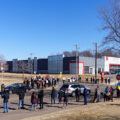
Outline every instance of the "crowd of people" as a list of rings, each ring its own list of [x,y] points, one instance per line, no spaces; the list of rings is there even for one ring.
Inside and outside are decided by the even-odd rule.
[[[24,80],[24,84],[25,84],[29,87],[30,85],[33,90],[33,88],[37,89],[42,88],[40,87],[44,88],[52,86],[57,86],[55,85],[59,84],[60,79],[58,78],[51,77],[53,78],[50,79],[49,77],[45,77],[37,76],[35,78],[31,77],[31,81],[28,80],[30,79],[25,78]]]
[[[45,77],[36,76],[36,78],[33,78],[32,76],[31,80],[29,80],[26,78],[25,78],[23,83],[27,85],[25,86],[31,87],[32,91],[31,96],[31,109],[35,110],[36,112],[36,108],[39,107],[39,109],[43,109],[44,107],[44,98],[45,94],[44,93],[44,89],[51,86],[52,88],[50,96],[51,98],[51,104],[56,104],[56,100],[58,97],[58,103],[61,104],[61,103],[63,104],[63,108],[67,107],[69,99],[68,92],[66,89],[65,91],[61,90],[57,91],[55,88],[56,85],[59,84],[60,80],[59,78],[54,78],[54,77],[50,79],[51,78]],[[103,95],[104,101],[108,101],[109,100],[113,101],[113,94],[114,90],[111,85],[106,87],[104,92],[101,92],[101,89],[99,85],[98,84],[96,89],[95,89],[93,102],[100,102]],[[84,88],[84,90],[83,94],[81,94],[81,90],[78,86],[77,89],[75,91],[75,96],[76,102],[80,102],[80,99],[82,95],[84,99],[84,105],[87,105],[88,99],[87,101],[88,95],[88,93],[87,88]],[[22,87],[15,93],[18,95],[19,99],[18,105],[18,109],[24,109],[24,100],[26,91],[24,87]],[[10,95],[8,90],[4,90],[3,94],[1,94],[1,96],[3,99],[4,109],[4,113],[8,112],[9,110],[8,103],[10,96]],[[116,88],[117,92],[117,97],[120,97],[120,84],[118,84]],[[88,83],[88,79],[87,77],[87,81]],[[80,77],[79,79],[81,79]],[[64,85],[64,82],[63,83]]]

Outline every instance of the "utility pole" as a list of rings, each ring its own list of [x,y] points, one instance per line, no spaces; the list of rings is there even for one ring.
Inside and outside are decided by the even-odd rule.
[[[31,58],[30,65],[31,72],[31,76],[32,78],[33,68],[33,62],[32,58],[33,54],[31,52],[30,54],[30,60]]]
[[[76,46],[76,80],[78,77],[78,73],[79,75],[78,70],[77,64],[79,64],[78,61],[78,51],[79,47],[76,43],[75,48]]]
[[[98,46],[96,42],[95,44],[95,80],[97,77],[97,55],[98,57],[97,52]]]

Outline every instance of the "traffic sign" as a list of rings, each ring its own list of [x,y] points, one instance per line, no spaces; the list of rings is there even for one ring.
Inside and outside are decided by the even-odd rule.
[[[116,78],[118,80],[120,80],[120,75],[117,75]]]

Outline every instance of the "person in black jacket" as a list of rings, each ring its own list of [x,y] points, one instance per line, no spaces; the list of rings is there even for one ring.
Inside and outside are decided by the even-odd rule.
[[[68,103],[68,92],[66,91],[64,91],[63,96],[64,99],[63,104],[63,108],[66,107],[67,107]]]
[[[18,93],[19,97],[19,104],[18,109],[23,109],[24,107],[24,99],[25,93],[24,89],[21,88]]]
[[[80,94],[80,88],[78,86],[76,90],[75,90],[76,102],[79,102]]]
[[[31,84],[32,90],[34,87],[34,80],[35,79],[31,78]]]
[[[55,102],[56,94],[56,90],[53,86],[51,94],[51,105],[53,102],[53,100],[55,105]]]
[[[8,90],[4,90],[4,91],[2,95],[4,106],[4,113],[8,112],[8,105],[9,95],[9,91]]]
[[[59,104],[61,104],[63,95],[63,91],[61,89],[58,93],[58,98]]]
[[[43,109],[43,102],[44,92],[43,88],[39,91],[38,96],[38,103],[40,106],[39,110],[40,109]]]
[[[88,92],[86,87],[85,89],[84,87],[84,105],[87,105],[87,92]]]

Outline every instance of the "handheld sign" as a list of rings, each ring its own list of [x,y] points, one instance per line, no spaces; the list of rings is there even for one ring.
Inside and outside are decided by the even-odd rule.
[[[62,72],[60,72],[60,77],[62,77]]]
[[[105,79],[104,78],[104,72],[101,73],[101,78]]]
[[[120,75],[117,75],[116,78],[118,80],[120,80]]]

